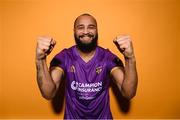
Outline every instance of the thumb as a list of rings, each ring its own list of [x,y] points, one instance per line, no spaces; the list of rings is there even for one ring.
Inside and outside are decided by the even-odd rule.
[[[55,45],[56,43],[56,42],[52,37],[50,43],[51,45]]]

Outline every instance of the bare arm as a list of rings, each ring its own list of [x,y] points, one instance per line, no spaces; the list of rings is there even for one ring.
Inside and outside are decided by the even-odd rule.
[[[127,36],[117,37],[115,43],[120,51],[124,56],[125,60],[125,65],[124,69],[122,68],[116,68],[113,70],[112,70],[111,74],[113,77],[117,85],[123,96],[127,98],[128,99],[130,99],[134,97],[136,93],[138,81],[138,78],[136,66],[136,61],[135,56],[133,50],[132,42],[129,36]]]
[[[115,81],[115,82],[117,85],[123,96],[127,98],[128,99],[130,99],[134,97],[136,93],[138,80],[137,76],[136,63],[135,59],[133,58],[131,59],[126,59],[125,61],[125,65],[124,69],[122,68],[117,67],[112,70],[111,74],[113,77]]]
[[[49,71],[46,61],[46,57],[52,50],[55,44],[55,40],[54,42],[51,38],[45,37],[39,37],[38,40],[36,51],[36,64],[37,76],[37,80],[38,86],[40,90],[43,97],[49,100],[50,99],[52,99],[55,95],[61,81],[63,74],[63,70],[61,69],[54,68]]]
[[[50,71],[49,70],[47,66],[46,61],[45,59],[41,60],[36,60],[37,74],[37,80],[39,88],[43,97],[49,100],[50,99],[51,99],[55,96],[57,89],[58,91],[59,85],[60,83],[63,75],[63,71],[59,69],[55,68]]]

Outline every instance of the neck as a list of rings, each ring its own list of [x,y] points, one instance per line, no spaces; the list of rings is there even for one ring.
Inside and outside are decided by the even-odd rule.
[[[81,51],[78,47],[77,49],[79,53],[81,57],[82,56],[86,57],[91,56],[95,54],[96,49],[93,50],[89,52],[85,52]]]
[[[93,59],[94,54],[95,56],[96,49],[92,50],[93,51],[87,52],[87,53],[82,51],[78,48],[76,47],[82,59],[86,62],[88,62],[92,57]]]

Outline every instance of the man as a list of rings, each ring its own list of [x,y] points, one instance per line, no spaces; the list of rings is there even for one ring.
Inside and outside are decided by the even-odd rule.
[[[46,63],[46,56],[51,52],[54,47],[56,43],[52,38],[48,37],[38,37],[36,52],[37,79],[39,88],[41,92],[43,97],[47,99],[52,99],[55,95],[57,91],[62,80],[65,79],[65,95],[66,99],[65,112],[64,119],[111,119],[112,115],[110,110],[109,95],[109,85],[111,78],[113,79],[122,94],[125,98],[130,99],[134,97],[136,93],[137,85],[138,81],[137,76],[135,55],[134,55],[132,42],[130,37],[125,35],[121,36],[117,36],[113,41],[119,50],[124,56],[125,62],[125,67],[119,58],[108,50],[98,46],[97,44],[98,38],[98,34],[97,23],[94,17],[88,14],[82,14],[75,20],[74,25],[74,36],[76,45],[69,48],[63,50],[55,56],[51,62],[49,70]]]

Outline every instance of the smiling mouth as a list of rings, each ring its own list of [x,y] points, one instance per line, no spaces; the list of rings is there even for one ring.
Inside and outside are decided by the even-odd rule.
[[[80,37],[81,40],[85,42],[86,41],[87,42],[92,40],[92,37],[86,36],[82,36],[84,37]]]
[[[90,36],[81,36],[83,37],[79,37],[82,38],[93,38]]]
[[[92,38],[94,36],[90,34],[85,34],[78,37],[83,38],[85,37],[88,38]]]

